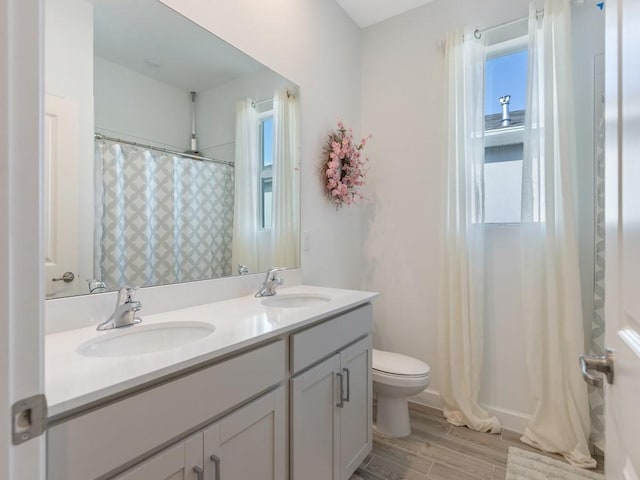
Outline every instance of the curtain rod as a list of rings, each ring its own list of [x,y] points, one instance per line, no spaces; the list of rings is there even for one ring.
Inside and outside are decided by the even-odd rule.
[[[144,144],[118,138],[112,137],[96,132],[94,135],[95,140],[106,140],[129,145],[145,149],[147,149],[178,156],[195,160],[221,164],[234,168],[234,162],[227,161],[196,155],[156,146]]]
[[[484,29],[474,29],[474,36],[477,40],[481,38],[483,33],[488,32],[512,25],[520,22],[528,20],[528,16],[515,19],[498,24]],[[538,18],[544,14],[544,10],[536,10],[536,18]]]
[[[252,101],[252,105],[254,108],[259,105],[273,101],[273,96],[268,98],[257,101]],[[295,93],[290,90],[287,87],[287,97],[290,98],[292,97],[295,98]]]

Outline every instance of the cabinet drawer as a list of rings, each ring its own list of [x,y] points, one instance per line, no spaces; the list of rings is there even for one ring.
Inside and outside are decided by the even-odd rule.
[[[294,374],[339,350],[350,343],[372,332],[372,306],[368,304],[361,307],[298,333],[291,335],[291,372]]]
[[[150,389],[51,427],[48,432],[48,479],[53,480],[85,480],[99,477],[130,462],[146,453],[234,407],[234,406],[284,380],[286,363],[284,340],[280,340],[201,370]]]

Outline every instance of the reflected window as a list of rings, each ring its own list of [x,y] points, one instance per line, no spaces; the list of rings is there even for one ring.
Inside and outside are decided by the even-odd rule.
[[[259,195],[260,202],[259,209],[260,226],[264,229],[270,229],[272,224],[273,174],[274,144],[274,129],[273,110],[259,114],[259,149],[260,179],[259,186],[260,190]]]

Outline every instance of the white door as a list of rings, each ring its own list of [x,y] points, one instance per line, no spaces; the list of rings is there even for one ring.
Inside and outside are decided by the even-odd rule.
[[[42,30],[42,0],[0,0],[0,30],[2,38],[0,42],[0,478],[11,480],[36,480],[45,478],[45,435],[28,437],[24,443],[14,444],[12,432],[12,406],[21,399],[44,393],[43,316],[44,294],[40,213],[41,209],[40,175],[42,136],[42,84],[43,66],[41,62]]]
[[[50,297],[57,296],[65,296],[82,293],[80,283],[78,278],[79,266],[78,224],[79,220],[78,190],[79,120],[77,104],[70,100],[47,94],[45,99],[43,168],[44,209],[43,213],[44,227],[45,273],[46,296]]]
[[[372,449],[372,389],[370,380],[372,351],[371,346],[371,337],[369,336],[340,351],[341,363],[341,369],[345,386],[343,407],[340,411],[341,474],[343,480],[348,480]]]
[[[202,433],[198,433],[175,445],[157,454],[121,475],[117,476],[114,480],[194,480],[198,479],[198,475],[203,471],[202,447],[203,443],[203,437]]]
[[[249,479],[272,480],[286,480],[288,473],[286,462],[286,427],[284,386],[261,397],[226,417],[204,431],[204,471],[203,478],[209,480],[245,480]]]
[[[614,381],[606,389],[606,477],[612,480],[640,480],[640,442],[638,436],[640,429],[640,63],[638,59],[638,48],[640,44],[640,0],[611,0],[606,2],[607,17],[606,44],[606,179],[606,222],[607,226],[606,247],[606,345],[614,351]]]
[[[339,409],[337,405],[340,401],[339,383],[340,363],[340,355],[336,354],[307,371],[291,379],[291,436],[290,440],[292,460],[291,465],[292,480],[336,480],[340,479],[339,440]]]

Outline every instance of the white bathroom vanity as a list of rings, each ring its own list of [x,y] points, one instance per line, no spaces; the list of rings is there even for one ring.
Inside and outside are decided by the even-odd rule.
[[[303,286],[281,289],[278,295],[267,300],[248,296],[146,316],[140,325],[98,333],[93,326],[50,334],[46,338],[47,397],[49,401],[47,472],[50,480],[84,480],[98,478],[114,478],[130,480],[185,479],[195,480],[348,479],[372,448],[371,334],[373,293]]]

